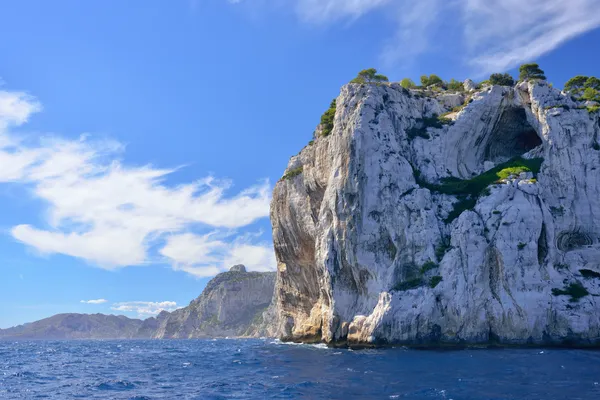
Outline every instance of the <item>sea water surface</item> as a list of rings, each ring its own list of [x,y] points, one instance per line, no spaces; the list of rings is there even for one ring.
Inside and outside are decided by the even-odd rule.
[[[428,351],[397,348],[356,351],[319,346],[283,344],[270,339],[252,340],[113,341],[0,341],[0,399],[291,399],[543,399],[600,399],[600,351],[552,349],[519,349]]]

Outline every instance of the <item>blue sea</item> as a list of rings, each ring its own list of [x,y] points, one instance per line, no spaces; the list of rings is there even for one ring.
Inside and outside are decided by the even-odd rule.
[[[252,340],[120,341],[0,341],[0,399],[297,399],[569,399],[600,399],[600,351],[552,349],[475,349],[444,351],[391,348],[372,350],[331,349],[321,345],[291,345],[268,339]]]

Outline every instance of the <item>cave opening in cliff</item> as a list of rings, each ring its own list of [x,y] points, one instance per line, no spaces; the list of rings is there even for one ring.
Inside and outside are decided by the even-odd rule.
[[[526,111],[521,107],[511,107],[504,110],[494,127],[489,138],[485,151],[485,160],[491,161],[495,163],[506,161],[514,157],[519,156],[529,151],[542,144],[542,142],[536,131],[527,120]]]

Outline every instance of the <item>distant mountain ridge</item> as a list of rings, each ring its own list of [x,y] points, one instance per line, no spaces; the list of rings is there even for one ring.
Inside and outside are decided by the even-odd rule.
[[[59,314],[37,321],[6,329],[0,329],[0,339],[152,339],[218,337],[233,336],[255,336],[264,333],[266,324],[263,315],[271,303],[275,282],[275,272],[247,272],[244,265],[236,265],[227,272],[219,274],[208,283],[201,295],[186,307],[170,312],[163,311],[155,317],[142,320],[119,315],[89,314],[75,314],[71,313]]]
[[[121,316],[98,314],[84,314],[66,313],[64,314],[59,314],[37,321],[6,329],[0,330],[0,339],[121,339],[143,338],[145,336],[140,336],[140,328],[144,325],[145,321],[130,318],[120,315]]]

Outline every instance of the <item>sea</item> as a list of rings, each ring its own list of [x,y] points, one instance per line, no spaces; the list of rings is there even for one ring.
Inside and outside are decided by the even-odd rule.
[[[396,348],[357,350],[328,348],[323,345],[301,345],[285,344],[272,339],[240,340],[218,340],[110,341],[0,341],[0,399],[296,399],[537,399],[600,400],[600,351],[568,349],[495,349],[423,350]]]

